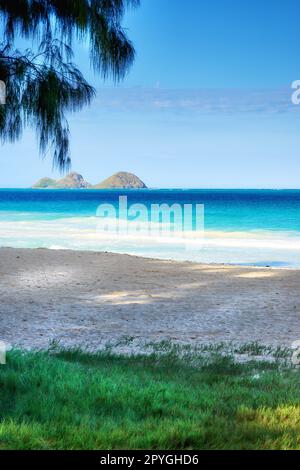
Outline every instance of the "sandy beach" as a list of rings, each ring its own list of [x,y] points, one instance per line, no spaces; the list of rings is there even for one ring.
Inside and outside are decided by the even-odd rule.
[[[1,248],[0,253],[0,322],[1,340],[15,346],[29,348],[46,348],[54,340],[65,346],[76,346],[96,350],[108,342],[113,342],[125,337],[138,342],[149,342],[166,340],[194,344],[225,341],[246,342],[257,341],[262,344],[290,346],[294,340],[300,339],[300,299],[299,295],[300,271],[283,269],[202,265],[186,262],[164,261],[109,253],[38,249],[21,249]]]

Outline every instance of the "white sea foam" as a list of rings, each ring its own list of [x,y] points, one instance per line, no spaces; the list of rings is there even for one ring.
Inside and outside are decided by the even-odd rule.
[[[108,233],[97,230],[97,217],[77,217],[71,218],[49,220],[5,221],[0,221],[0,246],[25,247],[45,247],[53,249],[77,249],[101,251],[110,251],[162,258],[182,259],[207,262],[232,263],[251,263],[258,264],[266,262],[266,264],[279,263],[290,265],[300,266],[300,234],[296,232],[251,231],[245,232],[206,231],[203,238],[202,233],[176,231],[171,233],[164,225],[159,235],[154,229],[151,234],[144,229],[138,232],[132,231],[128,234]]]

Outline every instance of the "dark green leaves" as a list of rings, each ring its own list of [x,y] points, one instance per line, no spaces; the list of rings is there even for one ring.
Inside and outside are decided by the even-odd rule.
[[[78,111],[90,102],[94,95],[94,90],[86,81],[78,68],[71,62],[73,54],[72,45],[74,40],[89,43],[91,68],[105,78],[110,75],[117,81],[123,78],[134,59],[134,49],[121,26],[121,21],[127,7],[139,5],[139,0],[67,0],[63,2],[56,0],[0,0],[0,18],[3,24],[3,33],[0,42],[0,79],[6,82],[7,96],[7,104],[0,107],[0,136],[3,141],[13,141],[21,137],[23,129],[28,125],[36,129],[39,139],[42,156],[51,147],[53,152],[53,164],[63,170],[67,170],[70,164],[69,143],[69,130],[65,113]],[[33,41],[34,46],[30,50],[18,51],[14,46],[15,41],[19,36]]]

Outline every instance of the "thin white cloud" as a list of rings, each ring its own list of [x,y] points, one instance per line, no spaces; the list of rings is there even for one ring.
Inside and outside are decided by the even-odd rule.
[[[178,113],[182,113],[191,112],[208,114],[257,113],[266,113],[270,114],[285,113],[296,113],[300,111],[300,106],[295,106],[291,100],[292,91],[291,88],[262,90],[223,89],[187,89],[175,90],[155,88],[119,88],[102,89],[98,90],[97,97],[94,103],[93,107],[98,109],[124,112],[133,111],[164,111]]]

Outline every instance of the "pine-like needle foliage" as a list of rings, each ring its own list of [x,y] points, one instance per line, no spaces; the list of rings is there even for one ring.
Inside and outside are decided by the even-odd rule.
[[[72,62],[73,53],[72,45],[75,40],[89,45],[90,64],[93,70],[104,78],[111,76],[117,81],[123,78],[134,59],[135,52],[121,25],[126,8],[137,6],[140,0],[0,0],[0,79],[6,83],[6,105],[0,106],[0,137],[2,142],[19,140],[26,125],[36,129],[39,140],[41,154],[44,155],[50,148],[53,153],[53,164],[61,170],[66,170],[70,167],[69,129],[66,117],[67,112],[75,112],[90,103],[95,93],[94,89],[89,85],[80,71]],[[32,41],[33,46],[23,51],[16,49],[15,44],[19,38]]]

